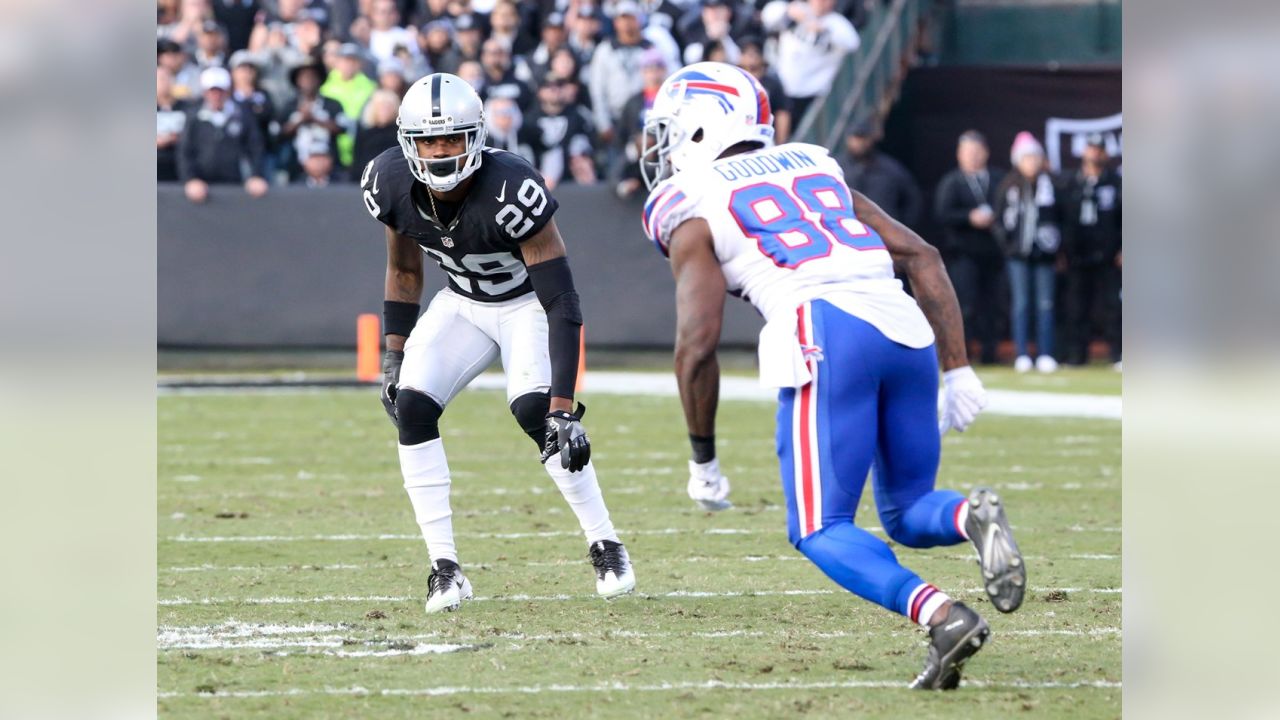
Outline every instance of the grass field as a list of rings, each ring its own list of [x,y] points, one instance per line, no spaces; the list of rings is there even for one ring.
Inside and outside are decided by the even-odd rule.
[[[982,482],[1002,490],[1029,566],[1031,591],[1019,613],[1001,616],[986,602],[968,546],[921,551],[894,548],[921,575],[979,609],[992,622],[994,641],[968,665],[965,688],[945,695],[910,692],[904,686],[922,666],[925,636],[908,622],[842,592],[787,544],[772,442],[772,407],[765,403],[723,402],[720,416],[721,460],[734,484],[735,509],[713,516],[695,510],[684,494],[686,443],[678,402],[669,398],[590,395],[587,422],[606,499],[636,566],[640,593],[607,603],[598,599],[574,518],[535,459],[534,445],[517,430],[497,392],[466,392],[449,408],[442,425],[454,475],[454,521],[462,561],[479,597],[456,614],[424,615],[427,558],[398,475],[393,431],[371,390],[277,394],[166,395],[159,398],[159,710],[164,717],[557,717],[973,717],[997,710],[1003,716],[1085,718],[1121,715],[1120,424],[1112,421],[984,416],[968,434],[947,436],[939,485],[964,490]],[[868,493],[858,523],[878,526]],[[1086,382],[1089,392],[1110,382],[1109,378]]]

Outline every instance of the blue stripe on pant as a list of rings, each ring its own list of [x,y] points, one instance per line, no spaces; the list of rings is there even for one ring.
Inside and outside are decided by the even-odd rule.
[[[954,514],[964,497],[955,491],[933,489],[941,451],[937,420],[938,367],[933,346],[915,350],[891,341],[870,324],[820,299],[800,308],[802,341],[811,347],[810,365],[815,380],[804,388],[781,390],[777,420],[777,445],[783,490],[787,500],[789,541],[839,585],[862,597],[906,616],[908,595],[923,582],[915,573],[900,565],[888,544],[852,524],[868,472],[874,464],[873,488],[882,526],[894,541],[913,548],[952,545],[965,541],[954,526]]]

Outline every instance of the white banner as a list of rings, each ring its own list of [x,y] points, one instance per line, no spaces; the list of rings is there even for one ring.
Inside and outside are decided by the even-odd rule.
[[[1087,137],[1091,134],[1098,133],[1103,134],[1108,155],[1117,160],[1122,156],[1122,114],[1119,113],[1109,117],[1086,119],[1050,118],[1046,121],[1045,138],[1045,145],[1050,167],[1055,173],[1061,170],[1064,149],[1070,153],[1067,157],[1078,158],[1082,156]]]

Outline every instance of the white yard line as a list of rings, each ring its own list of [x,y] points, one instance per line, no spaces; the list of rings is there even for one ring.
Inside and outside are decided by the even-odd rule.
[[[235,690],[204,693],[165,691],[158,693],[158,698],[244,698],[289,697],[312,695],[343,696],[445,696],[471,694],[516,694],[626,692],[664,692],[698,690],[744,690],[749,691],[847,689],[907,689],[907,682],[900,680],[847,680],[820,682],[788,682],[754,683],[709,680],[705,681],[651,684],[603,683],[587,685],[475,686],[440,686],[420,688],[367,688],[361,687],[335,688],[295,688],[264,690]],[[1097,679],[1073,681],[1039,681],[1017,680],[1002,682],[996,681],[964,680],[964,686],[997,689],[1121,689],[1121,682]]]
[[[161,606],[215,605],[227,604],[248,605],[282,605],[340,603],[419,602],[422,598],[414,596],[349,596],[326,595],[311,597],[296,597],[268,596],[256,598],[161,598],[156,602]],[[676,591],[658,594],[636,594],[636,597],[646,599],[717,598],[783,596],[806,596],[839,594],[845,592],[829,589],[796,589],[776,591]],[[596,595],[561,595],[538,596],[518,594],[506,596],[483,596],[474,598],[468,602],[555,602],[579,600],[598,600]],[[1069,593],[1122,594],[1122,588],[1034,587],[1028,589],[1037,593],[1060,592]],[[981,588],[966,588],[962,592],[979,595],[985,591]]]
[[[320,565],[302,563],[289,565],[219,565],[206,563],[200,565],[160,567],[158,571],[172,573],[233,572],[273,572],[360,571],[378,571],[392,569],[404,569],[418,567],[417,563],[382,563],[352,564],[344,563]],[[779,556],[705,557],[667,557],[647,558],[644,565],[708,563],[808,562],[803,556],[798,554]],[[582,565],[585,561],[580,559],[561,559],[553,561],[468,560],[467,567],[574,567]],[[970,554],[949,554],[905,553],[901,553],[913,562],[930,559],[967,561],[975,558]],[[1121,559],[1121,554],[1072,554],[1063,557],[1067,559],[1094,561],[1115,561]],[[1046,556],[1023,555],[1024,559],[1038,562],[1053,559]]]
[[[182,534],[161,538],[166,541],[185,543],[253,543],[327,541],[400,541],[420,540],[421,536],[412,534],[343,534],[284,535],[206,536]],[[690,534],[703,535],[737,535],[780,534],[781,528],[757,529],[733,528],[691,528],[676,528],[625,530],[617,531],[624,539],[628,536],[657,536]],[[456,536],[465,539],[508,539],[580,537],[580,531],[552,531],[504,533],[461,533]],[[1122,529],[1118,527],[1084,527],[1076,525],[1064,528],[1068,531],[1084,533],[1121,533]],[[1037,529],[1015,526],[1015,530],[1024,533],[1035,533]],[[861,528],[870,532],[883,533],[883,529],[875,526]]]
[[[741,638],[800,638],[815,639],[866,638],[869,631],[798,631],[794,629],[778,629],[770,631],[742,630],[717,630],[670,632],[616,631],[588,634],[572,632],[533,635],[522,633],[489,633],[478,635],[435,633],[375,637],[362,639],[331,633],[346,631],[356,634],[370,634],[355,627],[310,624],[298,626],[260,625],[230,621],[215,626],[162,627],[157,635],[157,647],[162,650],[275,650],[294,648],[307,650],[340,648],[359,645],[368,648],[381,648],[394,645],[409,646],[371,652],[422,654],[432,651],[420,648],[428,641],[448,644],[458,648],[471,648],[481,643],[499,640],[513,643],[540,642],[569,639],[602,641],[640,639],[694,638],[715,640]],[[996,633],[1003,637],[1041,637],[1046,636],[1091,637],[1120,636],[1120,627],[1102,627],[1085,630],[1050,629],[1003,630]],[[920,632],[890,631],[887,635],[918,637]],[[349,654],[366,651],[350,650]],[[352,655],[358,657],[377,655]]]
[[[1069,417],[1117,420],[1121,419],[1122,405],[1121,396],[1001,390],[989,390],[985,413],[1029,417]],[[670,373],[591,371],[584,378],[584,393],[589,394],[613,394],[667,397],[678,397],[678,392],[674,375]],[[162,383],[159,387],[160,394],[238,394],[260,393],[279,394],[303,392],[332,392],[340,388],[273,385],[249,388],[219,387],[215,384],[197,388],[171,388]],[[754,377],[722,376],[719,397],[723,400],[774,401],[778,392],[761,387]],[[485,390],[505,389],[506,381],[501,373],[485,373],[475,379],[468,389]],[[229,382],[237,378],[173,378],[168,382],[189,381]],[[377,386],[345,389],[370,393]]]

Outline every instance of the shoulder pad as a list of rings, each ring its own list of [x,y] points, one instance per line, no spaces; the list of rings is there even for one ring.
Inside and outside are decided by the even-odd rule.
[[[657,185],[650,194],[645,204],[642,219],[643,228],[646,235],[663,255],[667,256],[671,232],[682,223],[693,216],[697,205],[697,200],[693,192],[685,189],[684,175],[678,174]]]
[[[393,213],[398,193],[408,191],[405,180],[411,177],[408,166],[398,145],[384,151],[368,163],[362,171],[360,182],[362,197],[366,210],[376,219],[383,223],[394,227]]]

